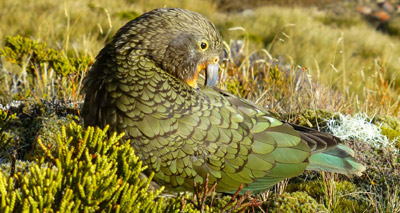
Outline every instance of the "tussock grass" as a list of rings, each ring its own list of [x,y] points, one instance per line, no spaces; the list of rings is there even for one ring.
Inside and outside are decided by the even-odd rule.
[[[275,58],[280,58],[294,65],[299,65],[307,68],[315,79],[327,86],[338,90],[347,95],[357,94],[361,100],[368,97],[368,93],[364,90],[371,90],[376,91],[376,76],[385,69],[382,78],[389,83],[392,90],[397,92],[396,87],[399,82],[397,74],[400,69],[400,40],[391,37],[372,30],[370,26],[360,20],[356,15],[343,18],[339,23],[340,27],[334,22],[327,24],[324,20],[328,19],[330,15],[315,9],[266,7],[249,12],[219,17],[217,22],[222,30],[225,39],[242,37],[244,33],[230,33],[229,27],[242,26],[246,31],[245,36],[258,45],[253,46],[266,48]],[[392,101],[398,101],[394,96]],[[347,20],[348,24],[342,24]]]
[[[19,35],[32,38],[38,41],[45,41],[51,48],[57,48],[67,51],[84,51],[94,58],[98,51],[103,47],[105,42],[121,27],[132,18],[150,10],[161,7],[178,7],[187,8],[196,11],[200,11],[207,16],[215,12],[216,5],[208,1],[202,1],[200,4],[193,0],[184,0],[171,2],[166,0],[160,1],[147,1],[143,0],[137,1],[110,1],[104,0],[94,1],[90,0],[76,1],[61,1],[40,0],[36,1],[0,1],[0,14],[7,14],[0,17],[0,40],[3,41],[6,36]]]
[[[315,8],[286,8],[270,6],[239,13],[226,14],[218,12],[216,3],[205,1],[184,0],[171,2],[166,0],[156,1],[124,1],[112,2],[103,0],[97,1],[66,1],[62,3],[46,0],[28,2],[14,1],[0,1],[0,13],[9,15],[0,17],[0,40],[4,41],[5,36],[18,35],[29,37],[37,41],[44,41],[51,47],[67,53],[84,54],[93,59],[98,52],[117,30],[130,19],[152,9],[160,7],[181,7],[200,12],[213,21],[221,31],[225,40],[248,38],[251,50],[264,48],[274,57],[295,67],[299,66],[304,67],[315,80],[328,88],[332,88],[352,99],[354,104],[363,104],[356,109],[366,111],[378,108],[370,105],[371,100],[379,103],[379,113],[388,113],[397,115],[399,108],[397,71],[400,70],[400,40],[389,37],[373,30],[355,14],[341,16],[319,11]],[[231,27],[242,27],[245,31],[231,31]]]

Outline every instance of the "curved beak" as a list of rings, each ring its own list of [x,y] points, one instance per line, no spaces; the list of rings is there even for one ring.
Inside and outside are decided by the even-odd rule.
[[[211,57],[211,58],[207,63],[206,72],[206,86],[212,87],[216,86],[219,80],[219,64],[218,66],[219,57],[217,56],[213,56],[215,57]]]
[[[205,69],[205,80],[206,78],[205,85],[211,87],[212,87],[216,86],[219,80],[219,75],[218,70],[219,72],[219,64],[218,66],[219,57],[217,56],[213,56],[215,57],[212,57],[208,60],[198,65],[196,72],[193,78],[187,79],[185,81],[188,85],[194,88],[197,88],[197,80],[200,72]]]

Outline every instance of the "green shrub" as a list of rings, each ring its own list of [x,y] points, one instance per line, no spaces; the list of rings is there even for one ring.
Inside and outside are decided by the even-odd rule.
[[[0,88],[0,102],[8,103],[12,100],[24,100],[30,97],[34,97],[38,99],[50,100],[55,97],[62,98],[65,100],[72,99],[76,100],[79,93],[80,82],[82,78],[82,74],[88,69],[92,59],[82,54],[74,53],[69,54],[63,51],[47,48],[45,42],[39,42],[19,36],[13,37],[6,37],[4,48],[0,50],[0,56],[4,59],[4,62],[9,62],[9,64],[4,64],[5,67],[9,67],[10,72],[5,72],[4,76],[0,76],[1,80],[5,82],[2,88]]]
[[[0,212],[26,211],[35,212],[84,212],[104,211],[127,212],[145,212],[150,211],[157,212],[161,211],[163,198],[156,199],[164,187],[154,191],[148,191],[152,175],[148,178],[139,178],[140,174],[146,169],[138,159],[129,143],[121,143],[120,139],[124,136],[113,134],[107,139],[107,127],[103,130],[90,127],[85,131],[72,121],[67,127],[62,127],[62,132],[57,139],[59,146],[57,151],[53,152],[43,145],[39,138],[38,142],[46,154],[46,158],[38,159],[30,164],[28,172],[18,172],[14,177],[10,177],[4,172],[0,172],[0,187],[1,197]]]
[[[65,76],[72,74],[81,74],[78,72],[87,69],[90,62],[90,58],[83,56],[70,55],[69,57],[61,51],[49,48],[46,48],[46,43],[42,42],[38,42],[25,37],[18,36],[12,37],[5,37],[5,43],[4,47],[0,52],[1,56],[6,58],[10,63],[16,64],[23,68],[26,64],[26,69],[29,74],[33,76],[37,75],[36,72],[42,72],[45,67],[48,69],[53,69],[59,75]]]

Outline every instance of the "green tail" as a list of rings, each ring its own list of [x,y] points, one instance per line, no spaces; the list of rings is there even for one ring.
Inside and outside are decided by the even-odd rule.
[[[327,150],[323,152],[313,154],[309,159],[309,164],[306,169],[309,170],[323,171],[334,172],[344,174],[349,176],[354,174],[360,176],[365,169],[365,168],[362,164],[358,163],[354,156],[354,152],[348,147],[340,144],[335,147],[331,149]]]

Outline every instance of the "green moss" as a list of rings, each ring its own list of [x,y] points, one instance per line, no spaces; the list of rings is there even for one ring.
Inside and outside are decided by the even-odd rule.
[[[67,124],[71,121],[79,121],[76,110],[64,103],[55,101],[50,102],[34,103],[30,101],[26,101],[24,102],[16,102],[9,106],[7,114],[8,120],[4,124],[0,124],[0,144],[2,152],[0,152],[0,157],[7,161],[11,160],[11,154],[13,154],[16,159],[23,160],[34,159],[44,155],[43,150],[37,145],[37,140],[41,139],[48,149],[57,150],[56,138],[60,131],[61,126]],[[5,111],[0,110],[1,115],[5,116]],[[10,115],[13,115],[11,120]]]
[[[49,149],[53,151],[54,151],[58,150],[59,146],[57,142],[57,138],[58,136],[61,132],[61,127],[66,125],[70,122],[75,120],[75,121],[79,120],[76,116],[68,115],[70,116],[62,117],[53,116],[49,117],[44,117],[40,119],[40,130],[37,135],[36,138],[41,140],[43,144],[44,145]],[[28,154],[35,156],[35,158],[42,156],[45,154],[38,144],[34,142],[34,147],[32,147],[32,151]]]
[[[313,198],[306,193],[304,192],[298,192],[288,193],[284,192],[277,200],[275,200],[271,207],[271,212],[327,212],[327,209],[323,206],[325,205],[320,204]]]
[[[362,212],[368,208],[369,204],[360,196],[355,192],[358,190],[356,185],[346,180],[339,181],[335,181],[334,194],[332,195],[327,195],[324,188],[324,184],[322,180],[319,179],[305,182],[298,182],[290,183],[286,188],[287,193],[299,192],[303,192],[310,196],[317,201],[322,204],[329,196],[333,196],[333,202],[329,208],[330,212]]]
[[[339,213],[344,212],[367,212],[369,205],[363,202],[355,200],[355,199],[340,197],[338,203],[332,211],[335,212]]]
[[[307,109],[299,113],[292,113],[284,115],[285,119],[302,126],[306,126],[315,128],[319,127],[320,131],[326,129],[327,125],[327,120],[332,119],[339,119],[339,115],[338,113],[334,113],[320,109],[312,110],[314,109]]]
[[[348,181],[345,180],[345,181],[336,182],[336,189],[338,192],[338,193],[342,194],[346,194],[351,193],[356,191],[356,186],[352,183]]]
[[[332,208],[333,212],[361,212],[365,211],[368,207],[369,205],[359,196],[355,193],[357,190],[357,188],[355,184],[348,181],[337,181],[336,183],[335,181],[336,193],[337,201],[336,202],[333,209]]]
[[[397,118],[389,116],[383,116],[376,118],[375,121],[374,121],[376,125],[380,126],[380,127],[382,134],[386,136],[390,141],[394,141],[395,144],[394,145],[398,148],[400,148],[400,120]]]
[[[289,192],[293,192],[300,191],[305,192],[309,195],[316,199],[321,199],[324,195],[323,184],[321,180],[315,180],[311,181],[296,183],[291,183],[287,186],[286,191]]]
[[[14,114],[9,113],[0,109],[0,159],[9,159],[10,157],[12,148],[15,143],[14,138],[9,134],[11,123],[16,119],[16,115]]]
[[[256,198],[248,195],[236,196],[225,195],[219,194],[215,192],[211,192],[204,197],[201,195],[200,196],[200,202],[197,197],[197,196],[192,193],[179,194],[175,197],[171,197],[165,200],[163,212],[216,212],[242,212],[247,209],[254,208],[261,206],[262,202]],[[201,205],[203,197],[204,199],[204,205]]]

